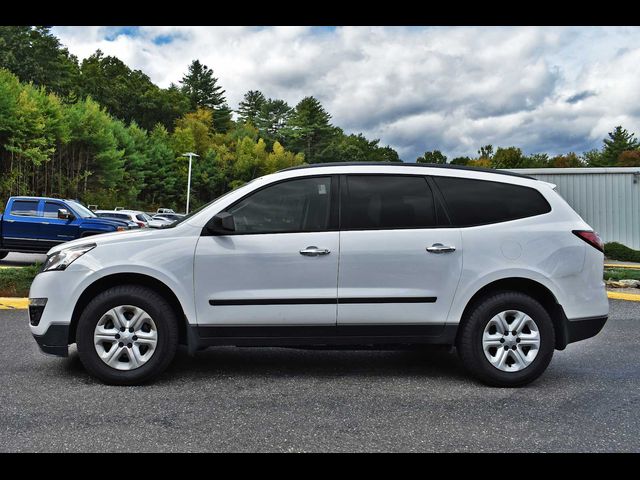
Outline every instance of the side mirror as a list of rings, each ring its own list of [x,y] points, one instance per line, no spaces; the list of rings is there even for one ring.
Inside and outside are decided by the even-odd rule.
[[[206,225],[205,227],[208,232],[213,235],[224,235],[235,231],[235,224],[234,219],[232,214],[227,212],[220,212],[213,217]]]
[[[68,220],[76,218],[68,211],[69,210],[62,208],[64,209],[58,209],[58,219],[64,220]]]

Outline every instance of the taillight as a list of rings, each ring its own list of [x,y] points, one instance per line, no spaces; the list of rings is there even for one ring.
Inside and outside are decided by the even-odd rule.
[[[579,230],[574,230],[571,232],[598,250],[604,253],[604,243],[597,233],[593,231]]]
[[[118,226],[116,230],[119,231],[125,231],[126,229],[126,227],[120,226]]]
[[[141,222],[136,222],[140,228],[142,228],[146,227],[145,223]]]

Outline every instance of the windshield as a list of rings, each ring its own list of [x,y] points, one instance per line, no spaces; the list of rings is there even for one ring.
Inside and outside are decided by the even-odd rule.
[[[236,188],[222,195],[199,207],[192,211],[188,214],[182,217],[176,221],[168,225],[161,227],[162,228],[173,228],[180,224],[189,219],[194,215],[216,202],[233,193],[239,190]],[[263,177],[259,177],[246,183],[238,188],[243,188],[257,180]]]
[[[91,211],[80,203],[73,201],[67,201],[67,202],[77,214],[79,214],[81,218],[93,218],[97,216]]]

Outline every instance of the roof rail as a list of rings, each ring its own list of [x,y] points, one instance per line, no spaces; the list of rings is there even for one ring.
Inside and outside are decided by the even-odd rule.
[[[481,167],[475,167],[459,165],[445,164],[423,163],[393,162],[331,162],[329,163],[322,163],[308,164],[286,168],[278,171],[281,172],[301,169],[325,167],[350,166],[392,166],[415,167],[421,167],[438,168],[458,170],[473,171],[511,176],[536,180],[534,177],[514,172]]]

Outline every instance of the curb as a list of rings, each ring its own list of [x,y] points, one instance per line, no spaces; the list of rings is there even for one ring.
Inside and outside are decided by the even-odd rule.
[[[624,300],[631,301],[640,302],[640,294],[635,294],[619,292],[607,291],[607,295],[609,299]]]
[[[640,265],[634,264],[604,264],[604,268],[613,269],[617,268],[626,269],[640,269]]]
[[[0,310],[5,309],[15,310],[16,309],[28,309],[28,298],[6,297],[0,297]]]

